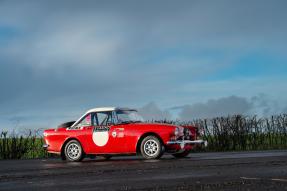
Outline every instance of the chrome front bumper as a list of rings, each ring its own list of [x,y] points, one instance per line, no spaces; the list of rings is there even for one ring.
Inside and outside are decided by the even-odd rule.
[[[205,148],[208,144],[208,142],[203,140],[193,140],[195,141],[187,140],[179,140],[175,141],[168,141],[167,144],[170,145],[174,144],[178,144],[182,147],[180,148],[185,148],[183,147],[187,144],[200,144],[204,146]]]

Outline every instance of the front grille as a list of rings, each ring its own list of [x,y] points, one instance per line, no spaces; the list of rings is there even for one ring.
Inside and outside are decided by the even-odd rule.
[[[183,131],[177,139],[177,140],[181,141],[179,140],[193,140],[194,139],[192,134],[190,130],[188,128],[184,128]]]

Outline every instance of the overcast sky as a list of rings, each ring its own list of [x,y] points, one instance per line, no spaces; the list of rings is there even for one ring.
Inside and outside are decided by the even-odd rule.
[[[153,115],[157,118],[178,118],[184,120],[200,117],[209,117],[239,113],[265,115],[277,114],[287,110],[287,21],[287,2],[283,0],[254,0],[246,1],[234,0],[144,1],[86,1],[28,0],[24,1],[0,0],[0,128],[43,128],[52,127],[64,121],[76,119],[87,109],[100,106],[123,106],[139,108],[143,114],[149,117]]]

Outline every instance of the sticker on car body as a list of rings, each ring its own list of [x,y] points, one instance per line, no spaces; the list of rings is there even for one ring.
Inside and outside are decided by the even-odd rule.
[[[117,136],[117,132],[115,131],[114,132],[113,130],[112,135],[114,138]]]
[[[115,137],[119,138],[123,138],[124,136],[124,128],[116,128],[117,131]]]

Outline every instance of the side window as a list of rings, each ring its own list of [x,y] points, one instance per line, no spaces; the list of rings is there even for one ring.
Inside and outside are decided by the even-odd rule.
[[[108,118],[108,114],[106,113],[97,113],[98,123],[98,125],[106,125],[106,122]]]
[[[91,126],[91,114],[89,114],[85,116],[85,117],[75,126],[79,128],[85,126]]]
[[[107,126],[113,124],[112,112],[98,112],[94,114],[94,125],[97,126]]]
[[[97,113],[94,113],[93,116],[93,126],[98,126],[99,123],[98,122]]]

